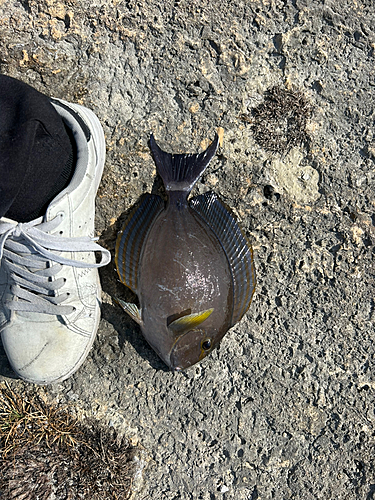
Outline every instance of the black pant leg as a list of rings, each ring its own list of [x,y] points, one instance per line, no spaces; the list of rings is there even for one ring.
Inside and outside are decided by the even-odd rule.
[[[0,217],[5,216],[20,222],[31,220],[42,214],[49,202],[68,182],[74,168],[74,148],[71,139],[63,121],[50,102],[49,98],[21,81],[4,75],[0,75]]]

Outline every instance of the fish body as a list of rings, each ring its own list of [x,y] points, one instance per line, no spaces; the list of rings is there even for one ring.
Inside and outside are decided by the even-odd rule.
[[[253,263],[252,249],[233,216],[215,194],[211,192],[188,200],[188,196],[194,184],[210,162],[218,147],[218,136],[205,152],[197,155],[172,155],[162,151],[151,136],[150,144],[158,170],[163,180],[168,197],[166,207],[160,197],[146,194],[138,207],[131,212],[117,238],[115,263],[121,281],[138,295],[140,307],[117,299],[123,309],[140,325],[143,335],[156,352],[171,369],[182,370],[198,362],[216,347],[229,328],[240,319],[249,307],[255,287],[255,275]]]

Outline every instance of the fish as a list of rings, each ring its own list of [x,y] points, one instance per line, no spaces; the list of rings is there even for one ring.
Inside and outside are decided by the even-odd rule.
[[[204,152],[196,154],[174,154],[163,151],[151,133],[150,147],[158,172],[162,179],[167,197],[166,204],[159,195],[144,194],[130,212],[117,236],[115,252],[115,263],[120,281],[137,295],[139,304],[126,302],[117,297],[118,304],[139,325],[145,339],[169,368],[174,371],[182,371],[199,362],[216,348],[228,330],[240,320],[249,308],[255,289],[256,281],[252,247],[232,212],[212,190],[189,199],[190,192],[217,152],[219,141],[218,134]]]

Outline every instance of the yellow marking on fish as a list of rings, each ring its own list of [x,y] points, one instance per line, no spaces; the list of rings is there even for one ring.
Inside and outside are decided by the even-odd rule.
[[[193,313],[182,317],[177,319],[169,324],[169,329],[170,328],[176,332],[178,332],[190,330],[196,327],[202,323],[211,315],[215,308],[211,308],[204,311],[197,313]]]

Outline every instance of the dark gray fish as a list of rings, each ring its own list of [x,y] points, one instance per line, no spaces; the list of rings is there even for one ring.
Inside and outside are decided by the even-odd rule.
[[[161,150],[151,134],[150,145],[158,171],[163,181],[168,197],[166,207],[160,196],[147,194],[143,196],[141,202],[130,214],[118,235],[115,260],[118,273],[122,282],[137,294],[140,306],[117,299],[119,304],[140,326],[144,337],[170,369],[182,370],[198,362],[216,347],[229,328],[239,321],[248,309],[255,289],[255,277],[252,248],[231,213],[215,193],[209,192],[187,200],[190,191],[215,154],[218,146],[218,135],[204,153],[192,155],[169,154]]]

